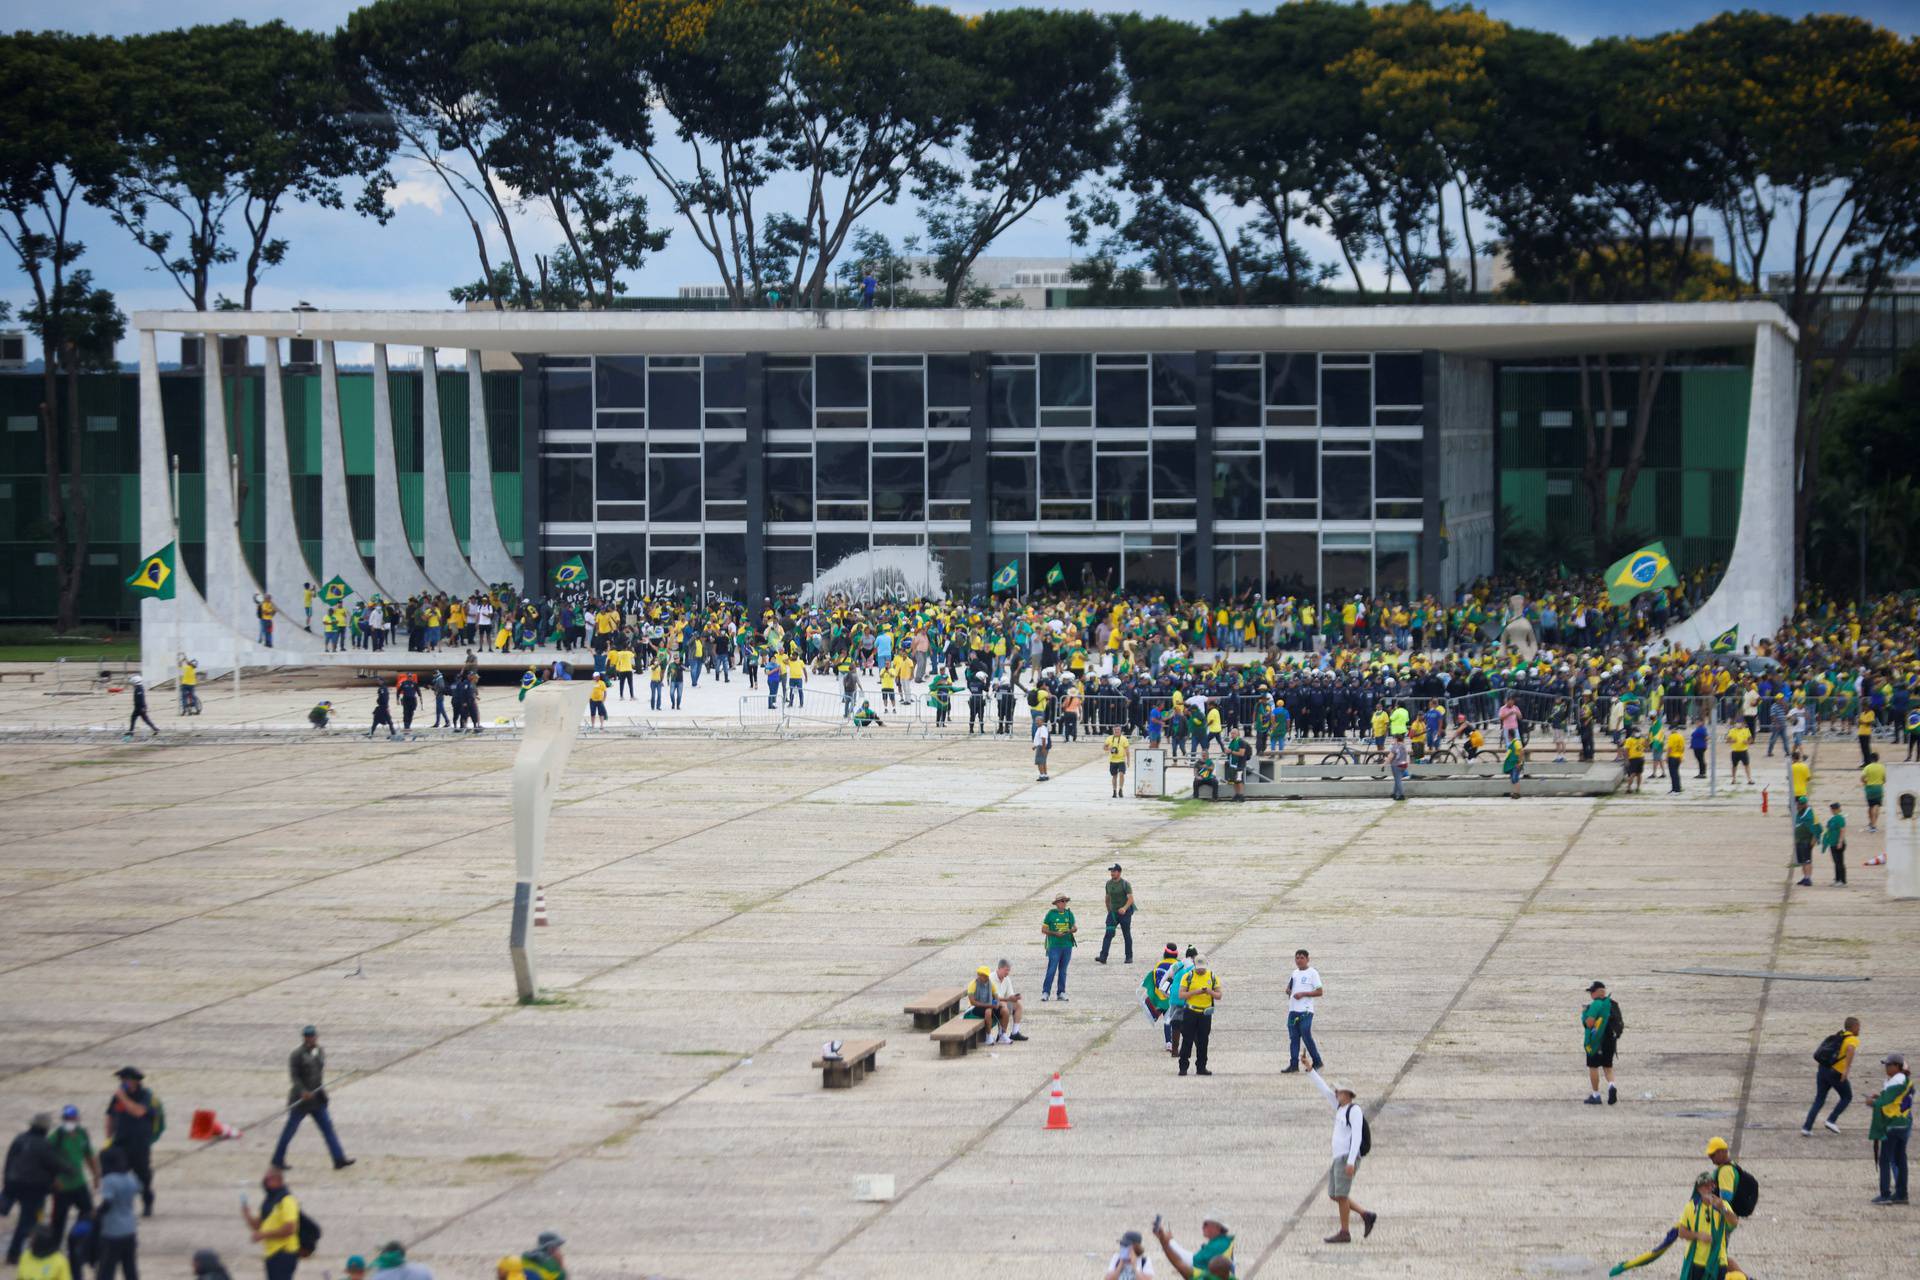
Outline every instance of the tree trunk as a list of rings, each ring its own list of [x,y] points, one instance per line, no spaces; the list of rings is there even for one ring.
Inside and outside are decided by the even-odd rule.
[[[1604,437],[1596,423],[1592,402],[1591,369],[1587,356],[1579,360],[1581,405],[1584,433],[1584,449],[1582,481],[1588,500],[1589,529],[1596,557],[1602,557],[1608,541],[1607,528],[1608,497],[1607,488],[1611,439],[1611,413],[1607,413]],[[1610,383],[1607,356],[1599,359],[1605,399],[1610,403],[1610,395],[1606,390]]]
[[[1644,448],[1655,400],[1664,373],[1668,352],[1660,351],[1650,356],[1642,355],[1638,362],[1638,392],[1633,429],[1628,457],[1615,495],[1613,525],[1615,531],[1625,525],[1635,485],[1644,464]]]

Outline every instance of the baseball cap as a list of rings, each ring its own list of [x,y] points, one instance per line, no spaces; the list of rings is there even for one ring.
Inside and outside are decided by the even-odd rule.
[[[1896,1065],[1904,1067],[1906,1063],[1905,1053],[1897,1052],[1886,1054],[1881,1061],[1883,1065]]]
[[[1587,991],[1590,993],[1596,990],[1605,989],[1607,985],[1602,981],[1596,980],[1589,985]]]
[[[61,1116],[63,1120],[77,1119],[79,1116],[79,1111],[76,1105],[68,1104],[63,1107],[61,1111]]]
[[[353,1255],[348,1257],[344,1265],[344,1269],[349,1272],[364,1271],[368,1268],[365,1259],[360,1255]]]
[[[1137,1231],[1129,1230],[1119,1238],[1118,1245],[1125,1250],[1143,1244],[1143,1235]]]
[[[536,1244],[538,1248],[543,1251],[566,1245],[566,1239],[557,1232],[547,1231],[539,1234]]]
[[[1704,1153],[1709,1156],[1721,1151],[1729,1151],[1729,1145],[1723,1137],[1715,1136],[1708,1141]]]
[[[118,1078],[140,1080],[144,1079],[144,1074],[138,1069],[132,1066],[125,1066],[115,1073]]]
[[[1070,896],[1064,893],[1059,893],[1051,900],[1056,903],[1070,901]]]
[[[1117,862],[1108,868],[1111,871],[1122,871],[1122,866]]]
[[[301,1030],[301,1036],[306,1037],[317,1036],[317,1028],[310,1024],[305,1026]]]
[[[1202,1220],[1203,1224],[1207,1222],[1211,1222],[1220,1227],[1224,1231],[1231,1233],[1228,1224],[1221,1214],[1217,1212],[1209,1212]]]

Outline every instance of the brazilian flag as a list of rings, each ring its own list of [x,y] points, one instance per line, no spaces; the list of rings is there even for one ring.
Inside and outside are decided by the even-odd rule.
[[[1056,562],[1047,572],[1045,581],[1049,585],[1057,585],[1063,583],[1065,579],[1064,571],[1060,563]]]
[[[1609,566],[1605,575],[1610,602],[1623,605],[1643,592],[1659,587],[1678,585],[1678,578],[1663,543],[1655,542],[1633,552]]]
[[[322,600],[329,605],[338,604],[356,592],[343,577],[336,575],[321,587],[320,593]]]
[[[171,542],[143,560],[139,569],[126,580],[126,585],[137,597],[170,600],[175,598],[175,544]]]
[[[1731,654],[1737,651],[1739,643],[1739,628],[1736,624],[1713,639],[1710,645],[1711,652],[1718,654]]]
[[[523,702],[528,692],[544,683],[539,676],[534,668],[530,667],[521,678],[518,700]]]
[[[553,571],[552,578],[555,585],[564,587],[579,584],[587,578],[587,568],[582,557],[575,555],[557,566]]]
[[[991,582],[992,591],[996,593],[1009,590],[1017,590],[1019,585],[1019,569],[1017,560],[1009,563],[995,574]]]

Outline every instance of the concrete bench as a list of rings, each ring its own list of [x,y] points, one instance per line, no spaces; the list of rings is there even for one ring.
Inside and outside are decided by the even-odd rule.
[[[31,683],[36,682],[42,673],[38,671],[12,670],[6,670],[0,669],[0,682],[9,679],[23,679]]]
[[[843,1043],[841,1057],[834,1059],[815,1058],[810,1066],[822,1071],[823,1087],[829,1089],[851,1088],[864,1080],[866,1073],[877,1070],[877,1052],[886,1046],[884,1040]]]
[[[983,1041],[987,1029],[994,1024],[985,1018],[971,1019],[962,1014],[950,1018],[930,1033],[930,1038],[938,1044],[940,1056],[944,1058],[963,1056]]]
[[[915,1029],[933,1029],[955,1015],[965,998],[965,987],[933,989],[923,993],[906,1004],[902,1010],[912,1016]]]

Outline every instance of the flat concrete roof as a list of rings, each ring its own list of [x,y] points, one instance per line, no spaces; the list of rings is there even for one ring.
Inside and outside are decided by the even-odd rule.
[[[810,311],[573,311],[565,312],[427,311],[138,312],[136,329],[271,338],[305,337],[331,341],[541,354],[686,354],[751,351],[800,354],[836,352],[1258,350],[1435,350],[1462,355],[1516,357],[1610,351],[1745,346],[1759,326],[1775,326],[1794,341],[1798,331],[1771,301],[1724,303],[1573,306],[1478,305],[1138,308],[1080,308],[1056,310],[935,309]]]

